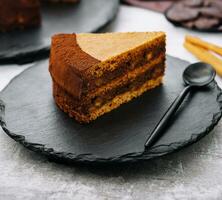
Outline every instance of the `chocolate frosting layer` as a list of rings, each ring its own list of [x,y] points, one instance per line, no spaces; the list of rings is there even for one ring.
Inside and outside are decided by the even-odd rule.
[[[100,61],[83,51],[79,46],[76,39],[76,34],[59,34],[52,37],[52,41],[50,57],[50,63],[49,70],[54,81],[58,84],[74,97],[80,99],[84,85],[85,84],[84,79],[83,72],[90,67],[100,62]]]

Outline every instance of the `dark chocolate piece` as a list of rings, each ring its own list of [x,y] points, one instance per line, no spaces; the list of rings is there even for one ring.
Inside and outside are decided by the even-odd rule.
[[[179,25],[183,26],[187,28],[191,28],[199,30],[210,31],[221,31],[221,29],[219,28],[222,24],[222,0],[183,0],[176,3],[169,9],[167,11],[165,14],[168,20],[177,25]],[[195,16],[195,12],[199,13],[194,17]]]
[[[209,6],[207,7],[212,6],[214,7],[214,6],[218,8],[222,9],[222,0],[205,0],[204,3],[205,1],[205,6]]]
[[[182,4],[176,4],[173,8],[168,10],[167,15],[167,17],[171,20],[172,20],[176,22],[181,22],[195,19],[197,18],[199,14],[199,10],[194,8],[191,9],[183,6]]]
[[[152,0],[147,1],[141,0],[122,0],[122,2],[124,2],[126,4],[139,7],[155,11],[160,12],[164,12],[172,5],[174,1],[178,1],[176,0],[170,0],[164,1],[166,0],[162,1]]]
[[[184,22],[181,24],[185,27],[190,28],[194,28],[195,26],[195,21],[187,21],[189,22]]]
[[[221,9],[217,7],[213,7],[205,8],[205,7],[201,9],[200,12],[203,16],[210,17],[212,17],[222,19],[222,10],[219,10]]]
[[[218,25],[220,21],[218,20],[220,19],[212,18],[205,18],[204,17],[197,19],[194,23],[196,28],[201,29],[209,29],[214,27]]]
[[[185,5],[191,7],[199,7],[203,5],[203,0],[184,0],[183,3]]]

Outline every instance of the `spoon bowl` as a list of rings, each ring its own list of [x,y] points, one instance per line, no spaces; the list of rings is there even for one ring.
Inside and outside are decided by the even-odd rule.
[[[163,134],[164,130],[174,114],[178,109],[181,104],[188,93],[193,87],[197,88],[206,86],[212,82],[214,80],[216,73],[212,66],[206,63],[200,62],[196,63],[195,63],[188,66],[183,73],[183,79],[186,85],[187,85],[184,89],[171,105],[166,112],[162,117],[159,122],[156,126],[151,134],[146,141],[145,145],[145,149],[151,147],[158,138]]]
[[[188,66],[183,73],[183,79],[185,83],[186,84],[191,86],[202,87],[207,85],[213,81],[215,77],[216,73],[214,69],[209,64],[201,62],[197,62],[199,63],[195,63]]]

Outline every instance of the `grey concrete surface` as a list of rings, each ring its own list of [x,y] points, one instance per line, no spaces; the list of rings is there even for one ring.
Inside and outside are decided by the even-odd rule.
[[[61,164],[50,162],[46,158],[41,156],[26,149],[12,140],[0,130],[0,200],[27,200],[31,199],[46,200],[58,200],[62,199],[67,200],[86,200],[90,199],[94,200],[114,200],[118,199],[129,200],[151,199],[160,200],[218,200],[222,199],[222,138],[221,134],[222,128],[222,122],[220,122],[213,132],[197,143],[176,153],[142,163],[133,164],[129,164],[122,166],[99,167],[91,166],[68,166]]]

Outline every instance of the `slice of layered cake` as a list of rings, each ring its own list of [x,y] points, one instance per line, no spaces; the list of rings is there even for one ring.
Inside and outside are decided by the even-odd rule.
[[[70,117],[74,117],[77,121],[87,123],[108,112],[114,109],[149,90],[161,84],[164,73],[165,65],[165,34],[162,32],[135,32],[133,33],[117,33],[95,34],[61,34],[53,36],[52,40],[49,70],[51,74],[53,82],[53,95],[56,103],[64,112],[68,113]]]
[[[40,5],[39,0],[0,0],[0,31],[9,31],[15,29],[23,29],[23,28],[39,26],[41,21],[40,10]]]

